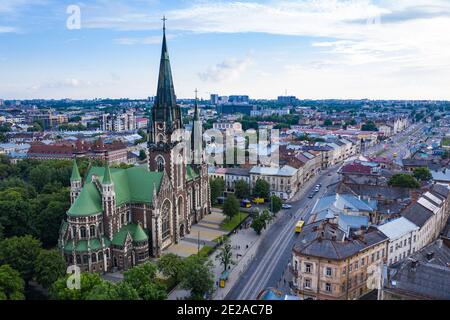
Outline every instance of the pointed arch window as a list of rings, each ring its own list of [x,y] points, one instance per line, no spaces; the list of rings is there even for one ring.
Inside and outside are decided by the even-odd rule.
[[[169,201],[165,201],[162,208],[162,238],[163,240],[167,239],[170,235],[170,205]]]
[[[164,171],[165,163],[164,158],[162,156],[158,156],[156,159],[157,169],[158,172],[162,172]]]
[[[96,235],[95,225],[91,225],[90,228],[90,237],[95,237]]]
[[[80,238],[86,238],[86,229],[83,225],[81,228],[80,226]]]

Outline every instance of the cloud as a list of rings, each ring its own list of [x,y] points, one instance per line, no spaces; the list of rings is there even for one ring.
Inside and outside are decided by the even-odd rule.
[[[103,82],[97,82],[81,80],[76,78],[68,78],[61,80],[54,80],[50,81],[40,84],[36,84],[32,85],[29,89],[35,91],[43,89],[63,89],[78,88],[97,87],[101,87],[106,84]]]
[[[124,45],[160,45],[162,41],[162,37],[160,36],[151,36],[147,37],[143,37],[125,38],[121,38],[115,39],[115,43],[117,44]],[[167,40],[175,38],[177,36],[170,34],[166,35]]]
[[[12,33],[17,31],[16,28],[12,27],[4,26],[0,26],[0,33]]]
[[[239,77],[250,65],[252,60],[248,57],[244,59],[227,59],[222,62],[210,67],[206,70],[198,74],[201,80],[207,82],[217,82],[230,81]]]

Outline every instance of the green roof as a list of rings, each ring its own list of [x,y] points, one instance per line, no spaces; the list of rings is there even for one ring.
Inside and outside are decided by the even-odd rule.
[[[199,175],[194,169],[193,169],[191,165],[187,165],[186,168],[186,180],[189,181],[190,181],[200,176]]]
[[[102,247],[100,239],[94,238],[96,239],[90,239],[89,242],[89,248],[88,247],[88,240],[81,240],[77,242],[75,249],[76,252],[88,252],[88,250],[90,247],[90,250],[95,251],[101,249]],[[67,243],[63,249],[67,252],[71,252],[73,251],[74,241],[72,240]],[[105,243],[105,247],[109,247],[111,243],[106,237],[103,237]]]
[[[81,177],[79,172],[76,160],[74,158],[72,172],[70,179],[70,181],[81,181]]]
[[[123,226],[118,232],[114,234],[113,239],[112,241],[113,245],[119,246],[123,246],[125,242],[128,233],[130,233],[133,242],[137,242],[144,241],[148,240],[148,236],[144,230],[140,225],[136,224],[130,224]]]
[[[125,203],[151,203],[153,200],[153,194],[154,188],[159,191],[163,173],[161,172],[151,172],[142,167],[133,167],[127,169],[111,168],[109,173],[111,181],[114,183],[114,188],[116,195],[116,205],[120,206]],[[94,174],[102,181],[105,173],[105,167],[92,167],[89,171],[86,179],[87,183],[83,186],[82,190],[68,212],[68,216],[88,216],[98,214],[102,212],[102,202],[101,193],[91,181]]]

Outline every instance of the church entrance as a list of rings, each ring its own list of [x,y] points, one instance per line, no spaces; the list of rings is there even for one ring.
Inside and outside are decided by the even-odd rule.
[[[180,238],[184,238],[184,234],[185,236],[184,231],[184,225],[182,225],[184,224],[180,225],[180,229],[179,232]]]

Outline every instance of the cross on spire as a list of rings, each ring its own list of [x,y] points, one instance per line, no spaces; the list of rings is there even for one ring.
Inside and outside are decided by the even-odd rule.
[[[163,21],[163,29],[165,32],[166,28],[165,22],[168,20],[165,16],[165,14],[161,20]]]

